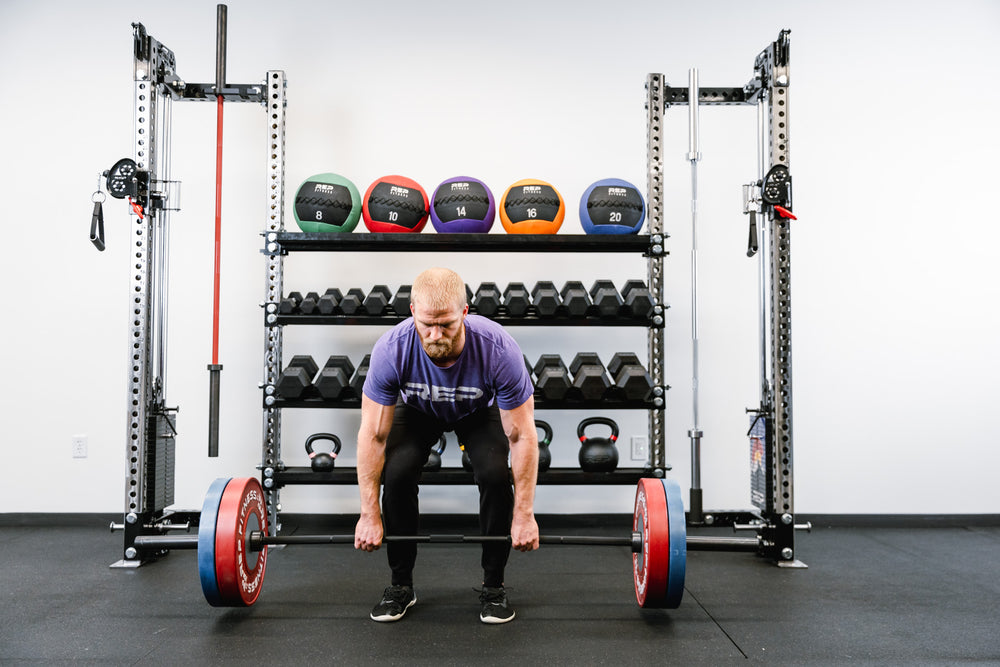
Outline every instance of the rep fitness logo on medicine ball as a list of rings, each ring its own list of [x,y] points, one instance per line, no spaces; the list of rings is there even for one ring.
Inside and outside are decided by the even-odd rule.
[[[525,179],[515,183],[508,188],[501,199],[500,212],[502,224],[508,233],[517,234],[555,234],[561,226],[565,212],[563,199],[559,192],[549,183],[535,179]]]

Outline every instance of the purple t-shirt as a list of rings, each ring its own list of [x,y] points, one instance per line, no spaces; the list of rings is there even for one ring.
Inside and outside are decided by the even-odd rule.
[[[450,424],[480,409],[495,403],[499,408],[507,410],[519,407],[532,396],[534,388],[521,351],[514,339],[498,324],[482,316],[468,315],[465,319],[465,345],[457,361],[446,369],[436,366],[423,349],[411,317],[381,336],[373,348],[369,368],[363,389],[365,395],[380,405],[395,405],[400,397],[407,404]]]

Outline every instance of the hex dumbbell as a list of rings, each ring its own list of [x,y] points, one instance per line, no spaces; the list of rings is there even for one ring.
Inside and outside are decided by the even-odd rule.
[[[315,378],[314,385],[321,396],[326,399],[339,399],[345,396],[350,387],[350,382],[355,370],[353,364],[347,356],[341,355],[332,355]]]
[[[363,304],[366,297],[363,291],[358,288],[350,288],[340,302],[340,309],[346,315],[353,315],[360,314],[363,308]]]
[[[523,282],[513,282],[508,284],[503,296],[504,303],[510,316],[519,317],[525,315],[531,302],[531,298],[527,289]]]
[[[654,389],[654,382],[646,369],[640,362],[635,353],[618,353],[614,354],[608,365],[608,371],[614,382],[614,394],[621,399],[628,400],[644,401],[649,399]]]
[[[544,399],[557,401],[565,399],[572,384],[568,370],[560,356],[556,354],[544,354],[539,357],[533,369],[536,377],[536,389]]]
[[[312,357],[308,355],[295,355],[280,375],[276,387],[279,395],[283,398],[293,399],[300,398],[311,385],[318,371],[318,366]]]
[[[336,288],[330,288],[318,299],[317,308],[322,315],[333,315],[338,308],[343,296],[340,290]]]
[[[600,400],[612,385],[603,364],[596,353],[579,353],[574,357],[569,369],[573,379],[572,386],[583,400]]]
[[[391,306],[396,315],[403,317],[409,317],[410,313],[411,291],[412,285],[401,285],[396,292],[391,302]]]
[[[392,293],[386,285],[375,285],[363,301],[363,308],[366,313],[371,316],[381,316],[387,311],[392,297]]]
[[[535,307],[537,312],[540,317],[551,317],[555,316],[561,303],[559,292],[551,281],[538,281],[532,291],[532,303]]]
[[[621,296],[615,287],[613,282],[609,280],[597,280],[591,288],[590,295],[601,317],[616,317],[623,302]]]
[[[363,358],[359,366],[351,379],[350,384],[351,389],[354,396],[360,398],[362,394],[363,385],[369,368],[371,354],[366,354]]]
[[[478,314],[488,317],[493,317],[497,312],[501,303],[501,294],[498,286],[492,282],[485,282],[480,284],[474,296],[472,303]]]
[[[582,317],[586,315],[588,310],[591,306],[591,299],[581,281],[567,281],[560,293],[562,304],[567,310],[570,316],[577,317]]]
[[[317,310],[320,297],[317,292],[311,291],[305,296],[299,304],[299,311],[303,314],[313,314]]]
[[[622,290],[623,299],[626,312],[635,318],[649,318],[652,314],[656,304],[651,292],[645,283],[640,280],[629,280],[625,284]]]
[[[296,311],[303,298],[300,292],[294,291],[289,293],[286,297],[282,298],[279,304],[279,314],[290,314]]]

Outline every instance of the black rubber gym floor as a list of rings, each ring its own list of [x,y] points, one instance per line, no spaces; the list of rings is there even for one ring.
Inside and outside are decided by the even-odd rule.
[[[179,551],[136,570],[109,569],[121,549],[121,534],[109,535],[103,518],[72,518],[49,525],[0,516],[0,585],[5,603],[0,608],[0,663],[89,661],[101,664],[329,663],[393,665],[543,664],[646,664],[717,665],[752,661],[783,665],[824,664],[949,665],[968,662],[1000,663],[1000,525],[911,528],[817,526],[812,533],[797,535],[798,557],[810,566],[804,570],[783,570],[752,554],[692,552],[688,555],[685,597],[679,609],[647,611],[635,606],[629,552],[623,547],[548,546],[533,554],[512,554],[507,576],[508,593],[518,617],[508,625],[486,626],[478,621],[479,548],[475,546],[421,545],[416,576],[417,602],[399,623],[377,624],[367,618],[388,580],[384,553],[364,554],[345,547],[296,546],[271,551],[261,598],[250,609],[216,609],[203,602],[194,551]],[[543,533],[628,534],[630,516],[588,527],[578,519],[540,518]],[[292,525],[288,517],[284,532],[343,532],[343,525]],[[472,523],[466,517],[447,520],[447,532],[473,532]],[[427,523],[425,533],[442,527]]]

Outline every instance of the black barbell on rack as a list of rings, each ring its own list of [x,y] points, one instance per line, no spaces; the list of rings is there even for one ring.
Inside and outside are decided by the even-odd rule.
[[[212,483],[204,501],[197,535],[139,535],[134,538],[133,548],[155,552],[175,549],[197,549],[199,573],[205,598],[212,606],[227,607],[251,606],[261,593],[269,546],[354,544],[354,535],[269,535],[264,491],[256,478],[219,478]],[[538,542],[545,545],[565,545],[629,547],[633,557],[633,578],[637,603],[644,608],[677,608],[683,598],[687,550],[736,551],[758,551],[762,545],[761,538],[687,537],[681,488],[672,479],[642,478],[637,485],[632,531],[625,536],[541,535]],[[383,542],[401,542],[463,544],[510,541],[510,536],[431,535],[408,536],[386,535]]]

